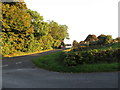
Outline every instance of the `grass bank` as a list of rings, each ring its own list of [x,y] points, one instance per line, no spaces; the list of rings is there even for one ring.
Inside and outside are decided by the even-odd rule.
[[[34,52],[19,52],[7,55],[2,56],[4,57],[11,57],[22,56],[34,54],[45,52],[50,51],[55,49],[47,49],[49,50],[45,50]]]
[[[63,58],[64,58],[62,54],[62,50],[61,52],[59,52],[52,54],[40,57],[33,60],[33,63],[37,66],[41,68],[46,69],[51,71],[62,72],[67,72],[71,73],[72,71],[72,73],[87,72],[112,72],[119,71],[120,68],[118,67],[120,64],[120,63],[113,63],[107,64],[109,63],[94,64],[86,64],[74,66],[70,67],[65,65],[64,63],[63,65]]]

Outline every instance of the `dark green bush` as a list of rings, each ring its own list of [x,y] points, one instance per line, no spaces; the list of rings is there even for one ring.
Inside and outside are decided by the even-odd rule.
[[[104,50],[102,51],[95,49],[86,51],[78,52],[71,52],[73,51],[65,53],[66,57],[65,55],[64,63],[69,66],[75,66],[79,64],[91,64],[100,63],[104,63],[105,62],[106,63],[117,62],[118,58],[120,58],[119,53],[120,55],[120,49],[116,50]]]

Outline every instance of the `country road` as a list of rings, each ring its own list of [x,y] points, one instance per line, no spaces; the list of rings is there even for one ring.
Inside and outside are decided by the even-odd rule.
[[[49,71],[35,67],[31,61],[34,57],[35,58],[45,55],[49,55],[48,54],[60,51],[62,50],[60,49],[56,50],[54,50],[37,54],[35,54],[24,56],[9,58],[4,58],[2,64],[3,62],[2,68],[2,72],[3,78],[2,76],[3,82],[3,88],[118,88],[118,72],[110,72],[88,73],[74,73],[76,74],[70,73],[65,73],[55,72]]]

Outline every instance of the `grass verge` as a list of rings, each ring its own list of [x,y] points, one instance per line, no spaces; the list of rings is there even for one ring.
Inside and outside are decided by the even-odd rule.
[[[97,64],[88,64],[73,66],[72,67],[64,65],[62,62],[63,58],[62,56],[62,52],[63,51],[52,54],[40,57],[33,60],[33,63],[37,66],[41,68],[46,69],[51,71],[62,72],[74,73],[85,72],[112,72],[119,71],[119,67],[118,67],[120,64],[120,63],[113,63],[107,64],[109,63]]]
[[[50,51],[55,49],[47,49],[49,50],[45,50],[34,52],[19,52],[8,55],[4,55],[3,57],[11,57],[22,56],[34,54],[45,52]]]

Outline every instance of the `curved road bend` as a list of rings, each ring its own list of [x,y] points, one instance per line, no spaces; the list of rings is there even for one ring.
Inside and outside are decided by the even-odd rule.
[[[75,74],[71,73],[65,73],[53,72],[42,69],[37,68],[32,64],[31,60],[34,58],[39,57],[44,55],[48,55],[48,54],[60,51],[62,50],[60,49],[56,50],[54,50],[37,54],[35,54],[24,56],[9,58],[4,58],[3,61],[2,69],[3,75],[3,88],[117,88],[118,86],[118,72],[113,72],[103,73],[105,72],[97,73],[79,73]]]

